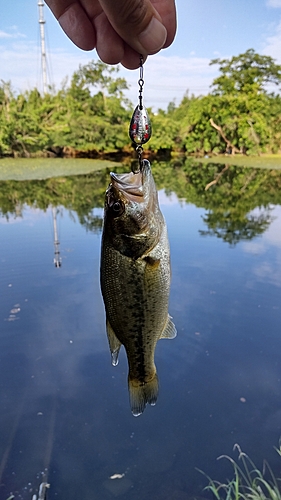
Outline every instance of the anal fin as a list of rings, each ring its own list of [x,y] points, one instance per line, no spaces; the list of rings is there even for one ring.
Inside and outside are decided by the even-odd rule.
[[[175,326],[171,319],[172,319],[170,315],[168,315],[166,324],[164,328],[160,338],[162,339],[163,338],[172,339],[176,337],[177,333],[176,327]]]
[[[108,340],[111,354],[112,364],[115,367],[118,363],[118,356],[120,348],[122,344],[121,343],[116,336],[116,335],[109,322],[107,318],[106,321],[106,327]]]

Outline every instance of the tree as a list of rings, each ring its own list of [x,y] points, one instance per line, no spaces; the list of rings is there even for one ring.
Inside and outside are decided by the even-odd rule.
[[[108,66],[101,62],[92,61],[77,70],[68,83],[64,83],[58,91],[50,89],[48,93],[43,96],[35,89],[20,93],[14,92],[10,83],[0,82],[0,155],[28,156],[42,154],[61,154],[65,151],[73,155],[91,156],[132,151],[128,133],[128,128],[133,109],[123,91],[128,88],[126,81],[118,75],[119,68]],[[252,48],[244,53],[229,59],[216,59],[210,62],[219,66],[219,76],[214,80],[212,92],[204,96],[196,96],[186,93],[178,107],[173,100],[168,105],[167,111],[159,110],[155,114],[149,109],[153,127],[153,134],[148,146],[149,151],[160,153],[174,151],[200,155],[236,152],[250,154],[273,153],[281,152],[281,95],[269,91],[268,85],[279,85],[281,81],[281,68],[271,57],[257,54]]]
[[[187,150],[191,152],[194,147],[203,154],[211,152],[219,153],[224,152],[255,154],[280,150],[280,122],[279,118],[280,100],[279,96],[268,92],[267,88],[269,84],[279,85],[281,81],[281,66],[276,64],[271,57],[257,54],[252,48],[243,53],[230,59],[213,59],[210,64],[219,64],[220,75],[213,82],[213,89],[212,93],[198,100],[195,107],[191,106],[188,114],[189,120],[192,116],[192,111],[196,110],[197,117],[195,122],[191,120],[190,133],[184,142]],[[210,123],[216,133],[210,133]]]
[[[276,64],[274,59],[269,56],[261,55],[257,53],[252,49],[248,49],[245,53],[235,56],[230,59],[213,59],[210,63],[210,65],[218,64],[221,75],[213,81],[212,85],[214,94],[232,94],[253,92],[257,93],[266,92],[266,85],[271,84],[279,85],[281,82],[281,65]]]
[[[127,83],[125,79],[121,78],[113,78],[111,75],[119,72],[119,67],[110,66],[100,61],[95,62],[93,60],[84,66],[80,65],[79,70],[74,73],[72,79],[76,86],[79,85],[85,88],[95,87],[103,91],[107,91],[108,95],[115,95],[120,98],[124,98],[122,91],[128,89]]]

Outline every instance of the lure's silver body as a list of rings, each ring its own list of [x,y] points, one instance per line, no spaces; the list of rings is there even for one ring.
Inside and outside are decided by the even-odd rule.
[[[138,105],[135,109],[130,123],[129,131],[129,135],[132,141],[133,142],[138,145],[142,145],[148,142],[151,136],[151,124],[146,108],[143,106]]]

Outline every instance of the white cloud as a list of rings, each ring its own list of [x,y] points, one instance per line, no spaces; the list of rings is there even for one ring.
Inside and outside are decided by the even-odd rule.
[[[0,31],[0,38],[12,38],[12,35],[1,30]]]
[[[179,202],[179,200],[176,194],[172,192],[172,193],[168,195],[166,194],[164,189],[158,192],[158,196],[159,202],[161,206],[168,205],[177,205]]]
[[[281,247],[281,206],[275,206],[271,213],[272,221],[268,228],[262,236],[262,238],[251,242],[245,242],[243,245],[243,251],[257,255],[263,255],[263,257],[258,264],[253,264],[253,272],[259,281],[270,283],[281,288],[281,255],[280,251]],[[252,213],[262,213],[262,210],[257,209]]]
[[[169,102],[175,100],[178,105],[187,90],[192,94],[198,95],[208,93],[213,79],[216,74],[216,70],[213,66],[209,66],[209,58],[189,57],[185,58],[174,56],[156,55],[148,59],[144,66],[144,78],[145,82],[144,89],[144,101],[146,106],[153,106],[155,109],[160,108],[166,108]],[[128,72],[124,73],[122,69],[122,77],[124,75],[128,82],[131,86],[129,96],[133,103],[137,103],[138,89],[137,81],[138,79],[138,72]]]
[[[264,46],[263,53],[272,57],[279,63],[281,62],[281,20],[275,29],[275,33],[267,38]],[[281,5],[281,0],[280,1],[280,7]]]
[[[265,244],[261,241],[248,241],[243,243],[243,250],[248,253],[250,253],[254,255],[258,255],[262,254],[266,252]]]
[[[11,33],[9,32],[0,30],[0,39],[11,39],[24,38],[27,36],[19,32],[18,31],[16,26],[12,26],[14,27],[11,27],[12,31]]]
[[[144,102],[147,107],[153,107],[155,111],[159,108],[166,108],[169,102],[176,100],[176,105],[180,102],[187,90],[196,95],[205,94],[209,91],[209,87],[216,73],[216,69],[209,65],[209,59],[192,56],[184,58],[174,56],[156,55],[148,59],[144,67],[144,77],[145,81],[144,92]],[[0,40],[0,57],[1,79],[5,81],[11,81],[13,89],[20,91],[37,87],[42,91],[40,50],[36,43],[22,40],[15,40],[8,38]],[[66,75],[70,77],[80,64],[85,64],[93,59],[98,59],[95,52],[87,53],[79,50],[75,53],[60,49],[49,51],[48,58],[50,69],[50,82],[59,88]],[[119,75],[127,80],[130,88],[127,92],[127,97],[135,104],[138,99],[138,81],[139,75],[138,70],[130,71],[122,68]]]
[[[244,250],[250,253],[255,253],[259,254],[265,252],[268,246],[272,246],[276,247],[281,248],[281,206],[270,206],[265,213],[265,210],[257,208],[251,212],[251,215],[255,215],[258,216],[264,214],[270,215],[271,221],[270,225],[262,235],[262,239],[256,240],[250,242],[246,242],[242,245]]]
[[[272,222],[267,230],[264,235],[265,242],[268,242],[269,244],[279,248],[281,248],[281,208],[280,206],[276,206],[272,211],[271,216],[273,220],[272,221]]]
[[[277,8],[281,8],[281,0],[267,0],[267,1],[266,5],[270,7]]]
[[[37,87],[42,91],[41,76],[41,61],[39,48],[36,43],[32,42],[24,41],[5,40],[0,43],[0,56],[1,80],[6,81],[11,81],[13,90],[21,91]],[[74,71],[78,69],[79,64],[84,64],[91,58],[83,52],[77,56],[62,50],[53,50],[48,55],[49,79],[49,83],[53,84],[58,88],[66,76],[71,76]]]
[[[278,287],[281,287],[281,260],[280,255],[277,255],[276,258],[269,261],[266,260],[259,265],[253,267],[253,273],[255,274],[259,281],[272,284]]]

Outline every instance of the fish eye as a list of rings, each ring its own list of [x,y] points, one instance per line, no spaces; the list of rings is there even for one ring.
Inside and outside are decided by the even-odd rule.
[[[114,216],[119,216],[123,213],[124,209],[124,204],[119,200],[120,201],[115,201],[112,206],[112,209],[114,213]]]

